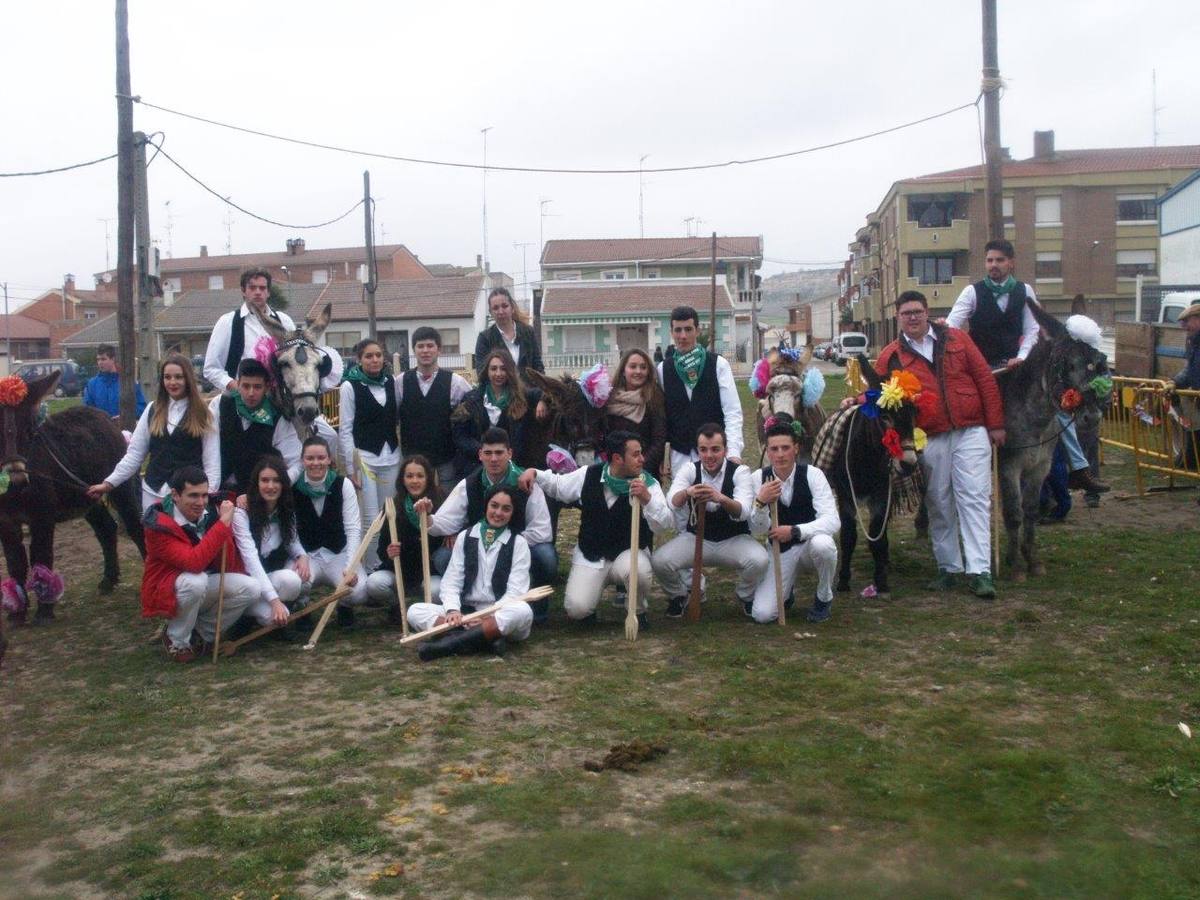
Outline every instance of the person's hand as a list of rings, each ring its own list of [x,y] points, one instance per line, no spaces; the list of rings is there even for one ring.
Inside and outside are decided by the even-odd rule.
[[[362,483],[361,476],[356,473],[349,473],[347,476],[356,490],[361,491],[362,489]]]
[[[736,466],[739,466],[743,464],[743,461],[741,457],[736,455],[728,455],[727,459]]]
[[[245,494],[239,494],[236,498],[235,503],[237,508],[243,511],[248,511],[248,496]]]
[[[446,613],[444,617],[446,624],[457,627],[461,624],[463,617],[461,611],[454,610]]]
[[[536,481],[537,470],[533,468],[528,468],[518,477],[517,482],[519,489],[526,493],[531,492],[533,486]]]
[[[225,393],[231,394],[237,392],[237,381],[234,379],[230,379],[224,389]]]
[[[944,327],[948,325],[948,320],[944,317],[940,317],[931,320],[931,323],[939,326]]]
[[[651,496],[648,488],[643,480],[640,477],[630,482],[630,495],[636,498],[644,506],[650,502]]]
[[[539,400],[535,412],[537,420],[542,421],[546,420],[550,414],[550,409],[545,400]]]
[[[432,512],[433,507],[432,500],[426,496],[414,501],[413,508],[418,515],[423,512],[427,514]]]
[[[789,525],[781,525],[770,528],[768,534],[772,541],[777,541],[781,543],[786,543],[792,540],[793,536],[792,527]]]
[[[839,409],[844,410],[852,407],[858,405],[857,397],[849,396],[844,398],[839,404]]]
[[[1017,368],[1024,360],[1018,357],[1008,359],[1005,368],[1010,371]]]
[[[401,552],[401,542],[392,542],[388,544],[386,552],[389,558],[394,559],[400,556]]]
[[[219,510],[219,517],[221,522],[227,526],[231,524],[234,514],[236,508],[233,502],[225,500],[220,503]]]
[[[113,486],[106,481],[101,483],[90,486],[87,490],[88,497],[92,500],[96,500],[113,490]]]
[[[699,502],[719,502],[720,493],[714,487],[704,484],[690,486],[687,491],[690,497]]]
[[[304,583],[311,581],[311,568],[308,556],[300,556],[294,561],[293,566],[298,575]]]
[[[343,573],[343,582],[346,586],[353,587],[357,585],[358,579],[358,572],[348,569]]]
[[[778,500],[781,494],[782,488],[782,481],[776,478],[763,483],[757,494],[758,501],[763,505],[767,505]]]
[[[274,624],[280,626],[285,625],[290,614],[287,608],[278,597],[272,599],[271,604],[271,619]]]
[[[991,441],[997,448],[1003,446],[1006,440],[1006,434],[1005,429],[1001,428],[997,429],[989,429],[988,433]]]

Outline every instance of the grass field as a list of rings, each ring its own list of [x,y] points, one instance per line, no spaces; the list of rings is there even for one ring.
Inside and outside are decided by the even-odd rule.
[[[280,643],[263,642],[220,664],[171,665],[148,639],[154,625],[138,618],[136,554],[123,542],[127,581],[113,596],[96,597],[98,549],[81,522],[63,527],[58,552],[70,586],[57,625],[15,632],[0,683],[0,895],[8,897],[295,897],[434,896],[707,897],[778,895],[878,897],[1200,897],[1200,743],[1181,734],[1180,720],[1200,731],[1200,606],[1195,491],[1130,498],[1132,467],[1117,455],[1104,472],[1117,486],[1098,511],[1077,506],[1068,525],[1041,531],[1048,576],[1017,586],[1003,580],[995,603],[924,592],[934,564],[907,520],[893,524],[893,601],[860,600],[870,556],[858,554],[854,593],[838,596],[828,624],[756,627],[732,602],[728,577],[712,576],[701,623],[663,619],[660,593],[652,596],[652,629],[630,645],[615,609],[595,627],[574,626],[556,608],[550,624],[504,658],[478,657],[421,665],[372,614],[350,633],[331,629],[314,654]],[[584,770],[615,744],[640,738],[663,743],[668,752],[633,772]],[[563,557],[575,522],[564,517]]]

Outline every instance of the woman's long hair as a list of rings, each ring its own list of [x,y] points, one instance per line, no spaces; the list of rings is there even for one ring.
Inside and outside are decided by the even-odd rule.
[[[489,293],[487,301],[488,313],[491,314],[491,299],[496,296],[503,296],[507,299],[512,310],[512,315],[515,322],[524,325],[529,325],[529,321],[526,315],[514,299],[511,293],[507,288],[501,287],[496,287]]]
[[[647,380],[640,390],[643,399],[648,413],[659,416],[665,415],[665,396],[657,381],[655,364],[650,356],[644,349],[635,348],[627,351],[621,356],[613,383],[613,390],[629,390],[625,374],[626,366],[631,357],[640,355],[646,363],[648,375]]]
[[[201,394],[190,359],[178,353],[171,353],[162,360],[159,367],[159,382],[152,415],[149,424],[150,435],[162,436],[167,434],[167,414],[171,399],[165,388],[162,375],[168,365],[180,366],[185,381],[188,410],[179,426],[192,437],[200,438],[211,427],[212,421],[211,414]]]
[[[511,398],[507,410],[510,420],[519,420],[524,418],[528,411],[528,405],[526,399],[526,387],[520,376],[514,360],[507,350],[497,348],[489,352],[485,357],[483,363],[483,382],[481,386],[481,392],[490,382],[488,371],[492,359],[499,359],[502,363],[507,374],[507,385]]]
[[[260,459],[251,472],[250,483],[247,488],[247,502],[250,531],[256,546],[261,546],[261,538],[270,520],[270,516],[265,499],[260,495],[259,482],[261,473],[266,470],[271,470],[278,476],[282,489],[276,507],[283,546],[287,546],[294,540],[296,533],[296,521],[293,492],[286,465],[281,458],[271,455],[267,455]]]
[[[427,457],[420,454],[412,454],[404,458],[400,465],[395,486],[395,495],[398,508],[402,505],[407,493],[407,489],[404,482],[404,474],[409,465],[416,465],[423,469],[426,477],[426,486],[424,492],[415,499],[429,498],[436,512],[445,496],[437,480],[436,471]]]

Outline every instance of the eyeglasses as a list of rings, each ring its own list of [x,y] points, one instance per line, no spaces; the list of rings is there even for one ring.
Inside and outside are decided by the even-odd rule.
[[[911,318],[917,318],[927,313],[927,309],[922,308],[910,310],[903,310],[898,312],[899,316]]]

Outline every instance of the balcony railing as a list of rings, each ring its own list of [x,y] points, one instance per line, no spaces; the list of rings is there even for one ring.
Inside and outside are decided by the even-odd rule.
[[[756,289],[752,290],[739,290],[736,292],[735,303],[739,306],[749,307],[753,303],[757,303],[761,297],[761,289]]]
[[[970,250],[970,222],[966,219],[954,219],[949,226],[935,227],[920,227],[917,222],[907,221],[901,223],[901,247],[904,252],[922,251],[927,252]]]

